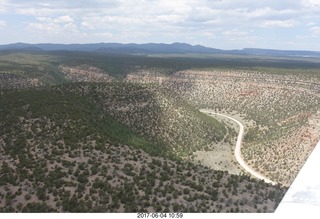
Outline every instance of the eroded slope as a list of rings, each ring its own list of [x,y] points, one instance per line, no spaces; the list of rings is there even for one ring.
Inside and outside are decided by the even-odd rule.
[[[316,77],[290,74],[285,75],[277,74],[267,74],[259,72],[222,70],[199,70],[193,71],[189,70],[179,72],[169,77],[150,71],[140,71],[128,75],[127,80],[142,83],[151,83],[160,84],[179,94],[186,100],[199,108],[207,108],[239,117],[247,121],[246,133],[242,153],[246,161],[255,168],[275,181],[288,185],[290,184],[314,147],[316,143],[320,138],[319,116],[318,109],[320,97],[316,90],[320,83]]]

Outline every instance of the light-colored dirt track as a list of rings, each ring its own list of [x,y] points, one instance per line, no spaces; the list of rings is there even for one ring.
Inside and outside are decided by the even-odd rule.
[[[217,113],[211,110],[207,109],[201,109],[200,111],[203,113],[210,115],[216,115],[224,117],[229,119],[235,122],[239,125],[240,128],[236,143],[235,150],[234,154],[237,161],[246,171],[256,178],[263,180],[268,183],[275,184],[277,183],[275,182],[274,182],[256,171],[249,166],[247,164],[243,159],[241,155],[241,145],[244,133],[244,128],[243,124],[239,121],[229,116],[223,114]]]

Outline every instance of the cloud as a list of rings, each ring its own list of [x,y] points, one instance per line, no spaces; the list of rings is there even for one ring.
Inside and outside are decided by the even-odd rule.
[[[45,33],[49,34],[62,35],[73,33],[81,33],[78,29],[78,27],[69,16],[63,16],[56,18],[52,18],[40,17],[37,19],[41,22],[33,22],[28,24],[27,26],[27,30],[33,32]]]
[[[318,10],[320,9],[320,0],[302,0],[301,2],[304,7],[309,9]]]
[[[190,27],[199,28],[216,25],[231,24],[237,22],[248,22],[248,20],[261,19],[268,20],[272,18],[283,19],[296,15],[294,9],[290,8],[283,8],[283,3],[271,3],[265,0],[256,1],[248,0],[240,0],[236,2],[229,0],[218,1],[206,0],[147,0],[138,0],[134,1],[120,0],[102,1],[104,0],[91,0],[90,2],[82,0],[76,1],[66,1],[58,0],[54,2],[46,0],[39,2],[27,0],[24,3],[14,4],[18,14],[30,15],[38,17],[61,17],[67,15],[78,20],[83,28],[91,29],[91,30],[112,25],[111,23],[122,25],[136,25],[137,27],[150,28],[157,25],[176,25],[177,28]],[[291,2],[288,0],[282,0],[286,3]],[[117,29],[122,28],[118,25]]]
[[[92,29],[102,29],[107,28],[107,29],[111,28],[116,29],[123,29],[120,27],[123,27],[131,25],[138,25],[143,23],[143,20],[142,20],[138,18],[132,18],[124,16],[119,16],[110,15],[106,16],[98,16],[86,17],[82,18],[81,26],[85,28]]]
[[[66,23],[42,22],[44,23],[38,22],[34,22],[36,23],[29,23],[26,28],[27,31],[26,34],[29,33],[34,36],[32,37],[38,40],[36,41],[39,42],[48,42],[65,43],[88,42],[89,38],[88,37],[88,33],[84,32],[81,32],[76,24],[72,23]]]
[[[4,29],[2,28],[6,27],[6,22],[2,20],[0,20],[0,29]]]
[[[30,23],[29,25],[28,23],[27,29],[30,31],[44,32],[49,33],[56,34],[60,33],[61,29],[60,25],[52,23]]]
[[[37,18],[40,22],[44,22],[59,23],[73,23],[74,21],[70,16],[66,15],[62,16],[60,16],[56,18],[44,17],[37,17]]]
[[[293,20],[265,20],[261,22],[258,26],[268,28],[272,28],[274,27],[279,28],[290,28],[295,26],[299,23],[297,21]]]
[[[105,38],[110,38],[114,36],[114,34],[106,32],[102,33],[94,33],[94,36]]]
[[[35,16],[55,16],[63,14],[67,14],[80,15],[87,14],[91,13],[94,14],[98,12],[102,13],[107,11],[111,8],[116,8],[120,5],[118,0],[110,0],[106,1],[100,0],[91,0],[89,1],[85,0],[69,1],[61,0],[57,0],[53,1],[49,0],[36,1],[32,0],[26,0],[22,1],[12,0],[10,4],[11,10],[18,14],[28,15]]]
[[[114,35],[114,34],[106,32],[101,32],[103,33],[93,33],[88,35],[91,36],[95,38],[96,39],[98,40],[96,41],[102,42],[109,41],[113,41],[118,37]]]
[[[265,7],[263,8],[259,8],[249,11],[246,12],[247,16],[250,18],[258,19],[275,18],[280,18],[295,17],[299,13],[297,10],[289,9],[277,10],[269,7]]]
[[[314,26],[318,23],[314,22],[309,22],[305,24],[308,26]]]
[[[221,34],[226,37],[231,38],[235,37],[236,38],[246,36],[248,35],[248,32],[236,30],[227,30],[229,31],[225,31]]]
[[[243,31],[236,29],[232,29],[234,30],[228,30],[223,32],[222,35],[224,37],[229,40],[234,41],[236,41],[246,43],[252,43],[259,37],[253,36],[251,36],[249,32],[245,31]]]
[[[0,0],[0,13],[3,13],[7,11],[7,0]]]
[[[248,11],[261,8],[271,8],[275,10],[283,10],[290,9],[295,10],[300,8],[301,6],[299,0],[295,1],[296,0],[283,0],[279,1],[261,0],[226,0],[217,1],[207,0],[200,0],[196,2],[202,2],[199,4],[206,5],[212,8],[225,10],[240,9],[247,9]]]
[[[168,15],[162,15],[156,16],[155,21],[162,22],[172,23],[183,22],[184,20],[184,16],[172,14]]]
[[[45,16],[55,14],[55,10],[54,9],[46,8],[40,8],[42,9],[34,8],[30,8],[26,7],[28,8],[18,8],[14,9],[16,14],[28,15],[35,16]]]
[[[320,27],[319,26],[315,26],[309,29],[314,35],[316,35],[320,36]]]
[[[201,34],[201,35],[206,37],[210,39],[214,39],[217,38],[216,34],[212,32],[204,32],[202,33]]]
[[[26,34],[32,34],[28,37],[45,35],[44,39],[61,39],[60,42],[69,35],[68,42],[83,41],[87,40],[91,42],[100,41],[104,39],[122,42],[171,42],[182,41],[190,43],[203,42],[209,46],[214,45],[217,41],[220,45],[241,47],[245,43],[268,42],[276,36],[288,37],[288,41],[293,42],[297,40],[296,36],[311,33],[307,31],[302,32],[302,26],[309,28],[311,32],[316,33],[319,17],[320,0],[283,0],[279,1],[261,0],[152,0],[79,0],[75,1],[55,0],[43,0],[39,1],[31,0],[0,0],[0,11],[3,16],[10,15],[0,27],[10,26],[10,31],[16,28],[13,35],[17,36],[18,41],[23,41]],[[281,28],[290,28],[291,35],[285,33]]]
[[[54,22],[59,23],[67,23],[74,22],[74,21],[70,16],[66,15],[65,16],[61,16],[55,19],[54,18]]]
[[[80,25],[81,25],[81,27],[92,30],[94,30],[96,25],[94,23],[87,21],[82,21]]]

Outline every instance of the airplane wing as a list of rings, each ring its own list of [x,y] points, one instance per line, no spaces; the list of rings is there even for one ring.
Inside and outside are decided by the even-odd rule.
[[[320,140],[312,152],[290,187],[282,200],[276,209],[275,213],[280,214],[307,214],[320,215]]]

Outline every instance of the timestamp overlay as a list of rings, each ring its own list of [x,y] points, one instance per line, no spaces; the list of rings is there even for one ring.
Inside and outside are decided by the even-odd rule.
[[[184,217],[184,214],[182,213],[137,213],[137,217],[135,218],[139,219],[148,218],[152,219],[153,218],[158,218],[179,219]]]
[[[189,219],[193,218],[197,219],[201,219],[226,218],[235,218],[239,219],[246,218],[246,219],[251,218],[271,218],[269,217],[273,215],[271,214],[267,214],[249,213],[251,214],[243,213],[239,214],[233,213],[186,213],[178,212],[176,213],[139,213],[131,214],[131,212],[129,217],[127,218],[138,218],[136,219],[151,218],[149,219],[155,218],[159,219],[163,218],[168,219]],[[122,215],[126,216],[126,213]]]
[[[72,217],[79,219],[96,219],[94,218],[101,219],[136,219],[141,218],[172,219],[178,218],[189,219],[201,219],[232,218],[243,219],[243,218],[247,219],[254,218],[254,219],[259,218],[274,218],[274,214],[270,213],[269,214],[249,213],[189,213],[185,213],[178,212],[174,213],[88,213],[84,214],[80,213],[72,213]],[[20,217],[23,219],[43,219],[44,214],[39,214],[31,213],[29,214],[0,214],[2,219],[15,219]],[[71,214],[67,213],[63,214],[55,213],[51,213],[49,214],[45,214],[45,218],[50,219],[63,218],[70,219]]]
[[[187,213],[177,212],[175,213],[130,213],[118,214],[117,213],[116,218],[134,219],[143,218],[148,218],[152,219],[153,218],[162,219],[160,218],[169,219],[181,218],[186,219],[218,219],[222,218],[222,219],[226,218],[247,219],[254,218],[252,219],[263,218],[273,218],[274,215],[271,213],[267,214],[251,213]],[[108,219],[110,218],[109,216]]]

